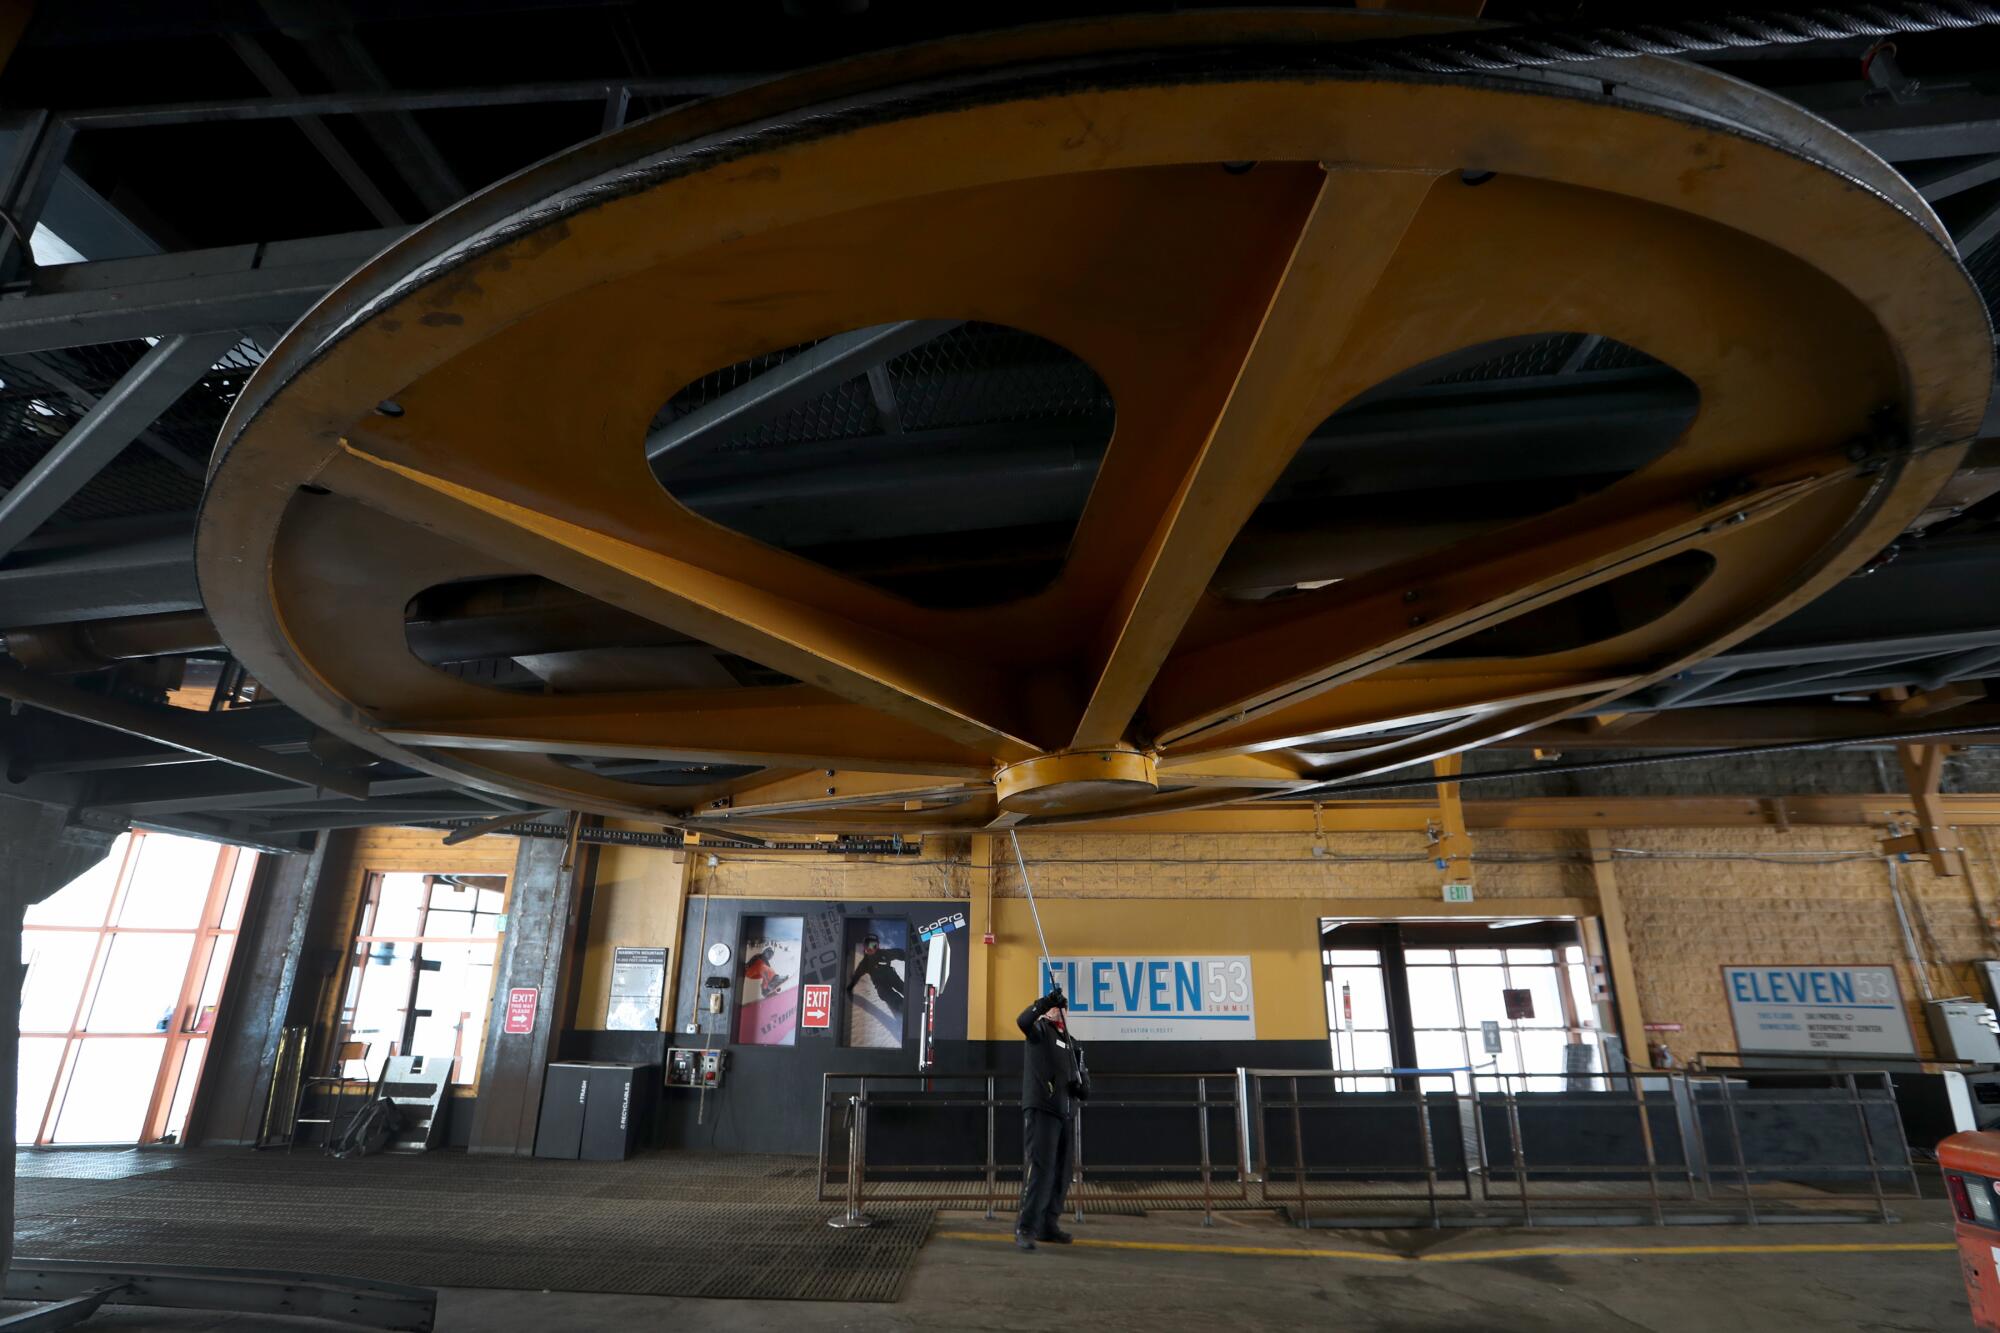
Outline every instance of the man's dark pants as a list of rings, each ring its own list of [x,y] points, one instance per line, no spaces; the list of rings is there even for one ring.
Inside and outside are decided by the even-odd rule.
[[[1033,1109],[1023,1109],[1023,1137],[1027,1167],[1016,1231],[1037,1238],[1054,1233],[1058,1228],[1072,1169],[1072,1124],[1069,1116]]]

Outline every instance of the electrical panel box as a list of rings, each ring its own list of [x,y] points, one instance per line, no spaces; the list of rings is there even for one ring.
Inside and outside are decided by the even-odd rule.
[[[1988,1064],[2000,1063],[2000,1021],[1991,1007],[1975,1000],[1945,1000],[1929,1002],[1925,1005],[1928,1024],[1940,1059]]]
[[[723,1050],[705,1050],[698,1048],[669,1048],[665,1081],[667,1087],[714,1088],[721,1086],[727,1052]]]
[[[1975,961],[1974,965],[1982,980],[1989,1004],[2000,1012],[2000,960],[1988,959]]]

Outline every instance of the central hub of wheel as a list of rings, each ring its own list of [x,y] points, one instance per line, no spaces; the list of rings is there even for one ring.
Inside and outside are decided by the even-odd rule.
[[[1054,752],[1002,767],[995,776],[999,807],[1010,814],[1040,815],[1093,812],[1117,808],[1158,792],[1156,761],[1153,756],[1128,749],[1114,748]]]

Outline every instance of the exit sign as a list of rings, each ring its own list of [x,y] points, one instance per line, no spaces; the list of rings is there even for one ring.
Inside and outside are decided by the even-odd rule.
[[[1473,885],[1465,882],[1445,883],[1442,887],[1442,901],[1453,903],[1468,903],[1474,901]]]

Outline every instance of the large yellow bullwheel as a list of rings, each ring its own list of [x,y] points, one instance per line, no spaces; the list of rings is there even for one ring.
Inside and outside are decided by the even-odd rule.
[[[230,415],[202,519],[198,556],[207,603],[233,652],[279,697],[329,730],[414,767],[546,804],[759,829],[969,829],[1257,799],[1467,749],[1617,697],[1743,637],[1809,599],[1888,543],[1948,476],[1981,417],[1992,373],[1986,315],[1935,218],[1888,167],[1799,110],[1708,71],[1656,60],[1479,78],[1327,74],[1313,52],[1425,21],[1239,16],[1081,24],[902,52],[797,76],[640,123],[498,185],[397,244],[333,293],[266,361]],[[920,594],[805,551],[783,521],[726,525],[675,493],[673,401],[706,378],[879,336],[885,357],[945,336],[1058,350],[1116,415],[1045,577],[1013,585],[946,562]],[[1687,386],[1686,416],[1660,445],[1526,511],[1489,507],[1471,475],[1427,544],[1385,543],[1347,508],[1293,507],[1286,538],[1323,574],[1243,596],[1217,572],[1246,566],[1238,534],[1296,474],[1302,443],[1369,391],[1556,334],[1617,349]],[[412,646],[422,605],[501,606],[520,588],[663,633],[737,669],[712,678],[597,670],[576,690],[553,668],[522,687],[443,670]],[[779,441],[752,463],[773,495],[809,498],[806,459]],[[597,641],[543,654],[567,669]]]

